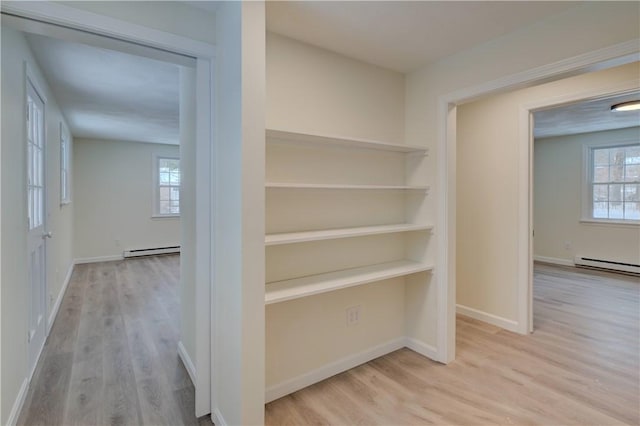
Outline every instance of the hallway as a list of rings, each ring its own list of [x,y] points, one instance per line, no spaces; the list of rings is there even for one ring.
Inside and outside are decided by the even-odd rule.
[[[207,416],[199,420],[194,417],[194,389],[187,372],[177,354],[180,326],[179,284],[180,258],[176,255],[130,259],[122,261],[77,265],[35,372],[31,388],[19,419],[19,425],[187,425],[210,424]]]

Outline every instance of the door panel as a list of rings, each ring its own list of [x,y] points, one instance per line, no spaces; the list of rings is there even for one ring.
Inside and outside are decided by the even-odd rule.
[[[44,102],[29,79],[27,89],[27,150],[27,202],[28,224],[27,239],[28,255],[29,309],[28,356],[30,373],[34,369],[45,340],[46,328],[46,252],[45,199],[45,146],[44,123]]]

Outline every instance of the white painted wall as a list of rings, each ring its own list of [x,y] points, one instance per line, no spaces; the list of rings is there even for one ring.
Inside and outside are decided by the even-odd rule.
[[[535,231],[534,248],[534,256],[542,260],[572,264],[575,255],[635,264],[640,264],[640,226],[581,222],[581,202],[584,147],[593,144],[640,141],[640,127],[633,128],[536,139],[534,146],[534,227]],[[571,247],[564,248],[567,241]]]
[[[123,250],[180,245],[180,218],[152,218],[153,208],[152,200],[153,182],[153,154],[179,157],[179,147],[171,145],[82,139],[75,139],[74,144],[73,176],[75,208],[74,249],[76,259],[87,259],[114,258],[122,255]]]
[[[53,234],[53,238],[47,242],[47,286],[51,297],[48,301],[47,318],[51,314],[56,301],[62,297],[62,290],[73,260],[72,243],[74,198],[72,204],[60,206],[60,122],[65,120],[22,34],[2,25],[2,99],[1,192],[2,214],[0,223],[2,252],[1,265],[1,336],[2,344],[0,424],[6,424],[19,396],[20,389],[27,377],[27,339],[29,299],[27,277],[26,219],[27,215],[26,189],[25,110],[25,61],[28,63],[47,99],[45,114],[46,120],[47,214],[48,228]]]
[[[217,89],[214,155],[214,277],[212,314],[214,318],[213,345],[213,419],[216,424],[262,424],[264,420],[265,359],[264,256],[264,241],[265,95],[265,7],[263,2],[222,2],[219,6],[216,25],[219,54],[216,58],[216,85]]]
[[[402,143],[404,139],[404,76],[399,73],[374,66],[318,48],[272,33],[267,33],[267,127],[310,133],[327,134]]]
[[[446,267],[450,282],[455,284],[455,238],[455,203],[450,205],[446,217],[443,208],[451,199],[455,200],[455,194],[451,189],[446,193],[444,175],[439,175],[446,162],[449,182],[455,189],[455,147],[450,146],[448,152],[438,152],[439,137],[444,134],[444,115],[437,110],[439,98],[467,88],[472,87],[616,44],[639,39],[640,33],[637,22],[640,6],[636,3],[589,2],[533,25],[519,30],[450,57],[407,75],[406,94],[406,142],[412,144],[427,144],[430,148],[430,171],[427,183],[432,183],[431,200],[425,208],[427,214],[433,218],[440,241],[438,246],[437,259],[440,268]],[[446,334],[446,346],[450,349],[455,348],[455,285],[442,286],[442,294],[432,294],[431,298],[449,299],[449,303],[440,305],[452,327]],[[435,345],[437,308],[426,313],[423,322],[425,336],[431,336]],[[495,240],[485,250],[491,251],[498,248],[501,241]],[[510,240],[509,246],[513,246],[517,235],[513,233],[505,237]],[[500,285],[517,285],[511,276],[508,281],[502,281]],[[447,360],[453,359],[454,352],[447,353]],[[445,259],[449,259],[448,265],[441,262]],[[440,279],[436,270],[433,277]],[[455,111],[452,115],[455,121]]]
[[[517,322],[518,245],[518,167],[520,124],[519,120],[520,108],[530,104],[554,99],[559,96],[584,93],[585,88],[594,89],[612,87],[623,82],[635,81],[639,84],[640,67],[637,63],[622,66],[494,96],[458,107],[457,128],[458,143],[457,148],[457,209],[457,304],[509,321]],[[580,191],[564,196],[568,199],[580,199]],[[581,172],[577,167],[575,179],[580,180]],[[581,161],[582,153],[576,157],[576,162]]]

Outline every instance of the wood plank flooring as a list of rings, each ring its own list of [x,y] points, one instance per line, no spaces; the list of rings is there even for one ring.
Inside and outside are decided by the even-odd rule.
[[[77,265],[39,362],[18,425],[200,425],[211,424],[207,416],[197,420],[194,415],[194,388],[177,354],[180,327],[179,282],[179,255],[130,259],[124,261]]]
[[[524,337],[460,315],[457,322],[457,360],[446,366],[431,361],[405,348],[266,405],[267,425],[375,425],[412,425],[431,424],[482,425],[505,424],[530,425],[640,425],[640,284],[638,278],[536,264],[534,292],[535,333]],[[194,418],[194,389],[176,352],[179,337],[178,256],[166,256],[77,266],[39,363],[19,421],[20,425],[210,425],[208,418]]]
[[[457,360],[446,366],[431,361],[407,349],[397,351],[268,404],[266,408],[266,424],[271,425],[420,425],[424,424],[487,425],[636,425],[640,424],[640,283],[638,278],[539,264],[534,269],[534,334],[523,336],[462,316],[457,319]]]

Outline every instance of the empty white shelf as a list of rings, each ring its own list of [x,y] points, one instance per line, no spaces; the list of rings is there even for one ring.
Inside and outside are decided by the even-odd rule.
[[[293,183],[284,183],[268,182],[264,185],[268,188],[295,189],[334,189],[357,190],[422,190],[427,191],[430,187],[425,185],[421,186],[407,185],[363,185],[341,184],[325,184]]]
[[[427,149],[423,147],[384,142],[362,139],[348,138],[326,135],[317,135],[302,133],[292,132],[274,129],[267,129],[266,134],[267,142],[272,141],[281,141],[299,144],[316,145],[331,145],[351,148],[370,149],[406,153],[426,153]]]
[[[309,276],[287,280],[267,283],[265,295],[265,304],[271,304],[319,294],[402,276],[432,270],[432,266],[418,262],[406,260],[397,261],[350,269]]]
[[[316,241],[324,240],[383,234],[404,232],[429,230],[433,227],[429,225],[407,224],[394,224],[390,225],[368,226],[348,228],[334,229],[311,231],[287,233],[269,234],[265,236],[265,245],[269,246],[276,245]]]

